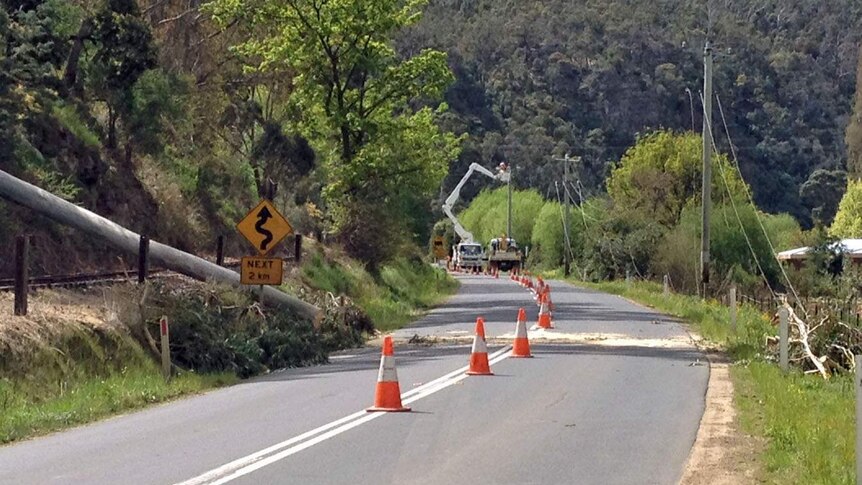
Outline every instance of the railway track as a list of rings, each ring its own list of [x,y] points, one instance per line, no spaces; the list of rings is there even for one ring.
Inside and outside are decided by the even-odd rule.
[[[48,275],[31,277],[29,281],[29,287],[32,289],[47,288],[60,288],[83,287],[110,284],[131,281],[136,281],[138,274],[137,270],[122,271],[93,273],[82,273],[63,275]],[[13,291],[15,287],[15,281],[13,277],[8,279],[0,279],[0,291]],[[166,270],[157,269],[149,271],[149,277],[160,277],[165,276],[171,272]]]
[[[29,288],[34,289],[67,288],[77,288],[112,284],[132,281],[136,281],[138,276],[138,270],[127,270],[122,271],[87,273],[81,273],[61,275],[52,275],[32,276],[29,280]],[[163,278],[178,274],[172,271],[163,269],[151,269],[148,274],[148,278]],[[15,285],[15,278],[1,278],[0,283],[0,292],[14,291]],[[227,258],[223,267],[239,269],[240,259]]]

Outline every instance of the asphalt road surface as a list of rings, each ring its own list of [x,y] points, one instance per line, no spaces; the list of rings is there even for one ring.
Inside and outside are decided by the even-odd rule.
[[[708,370],[680,324],[620,298],[552,281],[555,330],[531,332],[533,359],[509,359],[507,339],[514,331],[518,307],[526,308],[530,325],[536,321],[537,308],[528,292],[506,279],[461,275],[462,289],[445,304],[415,324],[396,333],[395,355],[403,399],[413,413],[367,413],[363,410],[372,404],[380,350],[369,348],[338,354],[329,365],[284,371],[221,390],[68,431],[0,448],[0,483],[149,484],[460,484],[672,484],[679,481],[703,412]],[[464,376],[470,346],[457,341],[469,338],[478,315],[485,317],[494,376]]]

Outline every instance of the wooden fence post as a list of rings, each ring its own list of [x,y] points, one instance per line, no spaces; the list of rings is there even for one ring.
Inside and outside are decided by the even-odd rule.
[[[16,238],[16,259],[14,311],[14,315],[19,316],[26,316],[28,312],[29,276],[29,244],[30,238],[26,235],[21,235]]]
[[[737,326],[737,289],[736,285],[732,285],[730,289],[729,303],[730,307],[730,317],[731,331],[736,334]]]
[[[169,340],[169,326],[167,317],[163,316],[160,320],[160,332],[161,354],[161,366],[163,375],[166,381],[170,379],[171,375],[171,366]]]
[[[217,239],[217,245],[216,264],[219,266],[224,266],[224,235],[219,235]]]
[[[138,283],[143,283],[147,279],[149,266],[149,238],[145,235],[141,235],[139,240],[138,263]]]
[[[789,336],[789,311],[783,307],[779,311],[779,341],[780,367],[782,371],[786,373],[789,368],[789,355],[788,357],[789,344],[788,340]]]

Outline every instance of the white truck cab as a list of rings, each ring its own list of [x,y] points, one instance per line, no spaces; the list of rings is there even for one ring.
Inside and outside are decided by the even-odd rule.
[[[466,243],[462,242],[455,246],[453,252],[453,259],[456,269],[467,270],[471,270],[475,269],[482,270],[484,265],[484,261],[485,257],[482,245],[475,243]]]

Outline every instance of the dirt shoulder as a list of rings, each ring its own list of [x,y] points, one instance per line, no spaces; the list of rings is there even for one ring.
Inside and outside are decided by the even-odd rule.
[[[734,387],[729,370],[730,363],[724,355],[714,352],[707,352],[710,365],[710,374],[705,401],[705,407],[695,442],[693,446],[680,483],[682,485],[733,485],[759,483],[757,476],[759,468],[757,460],[765,445],[761,440],[745,433],[741,430],[734,402]]]

